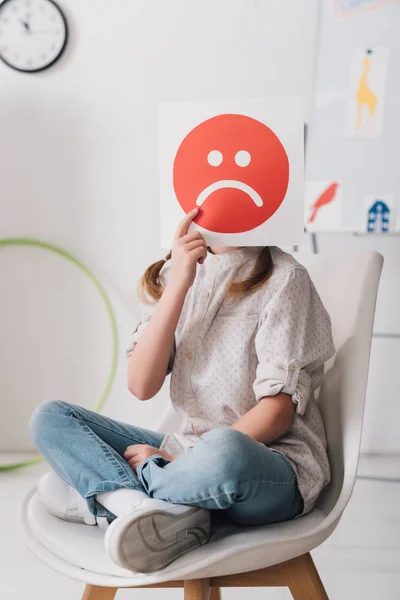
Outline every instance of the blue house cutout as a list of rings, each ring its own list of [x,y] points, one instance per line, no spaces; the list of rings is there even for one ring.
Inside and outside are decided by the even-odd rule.
[[[373,205],[369,208],[368,213],[367,232],[389,232],[389,225],[390,209],[386,203],[381,200],[376,200]]]

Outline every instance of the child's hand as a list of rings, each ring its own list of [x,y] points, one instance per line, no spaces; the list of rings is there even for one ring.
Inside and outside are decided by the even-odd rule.
[[[181,288],[189,289],[194,281],[196,273],[196,262],[202,263],[207,255],[207,250],[206,243],[202,235],[199,231],[195,230],[188,233],[189,227],[193,219],[197,216],[199,209],[195,208],[184,217],[178,226],[172,246],[171,269],[168,282]]]
[[[123,456],[130,466],[135,472],[139,464],[154,454],[157,454],[163,457],[172,462],[175,458],[164,452],[156,448],[149,445],[141,444],[136,444],[127,447],[125,451]]]

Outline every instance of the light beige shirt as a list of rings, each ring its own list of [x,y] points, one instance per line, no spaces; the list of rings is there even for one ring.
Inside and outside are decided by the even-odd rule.
[[[168,374],[171,373],[170,392],[173,408],[182,414],[183,424],[179,433],[167,434],[160,448],[176,457],[195,442],[197,437],[214,428],[230,426],[258,403],[261,398],[284,392],[291,395],[296,408],[291,428],[282,436],[268,446],[285,454],[297,475],[298,483],[304,502],[304,514],[311,510],[321,490],[330,481],[330,469],[326,451],[326,440],[324,426],[314,395],[322,380],[325,362],[334,355],[330,318],[322,303],[306,269],[289,254],[276,247],[271,247],[273,266],[272,276],[256,291],[241,297],[230,296],[225,290],[229,280],[242,280],[250,275],[260,249],[256,246],[242,248],[216,255],[209,252],[203,264],[198,264],[194,283],[188,291],[175,333],[175,340],[168,366]],[[156,305],[143,305],[142,319],[133,332],[127,351],[129,357],[149,321]],[[171,262],[167,260],[160,273],[161,282],[166,285]]]

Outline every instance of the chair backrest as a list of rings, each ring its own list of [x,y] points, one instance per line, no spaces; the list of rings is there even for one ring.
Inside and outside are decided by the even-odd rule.
[[[296,259],[306,267],[323,302],[331,317],[336,354],[327,364],[323,381],[318,394],[318,401],[324,420],[326,430],[332,475],[331,482],[322,493],[317,504],[328,515],[336,505],[335,512],[341,513],[349,500],[355,481],[359,455],[369,364],[370,351],[377,293],[383,261],[382,256],[375,251],[341,255],[331,255],[295,254]],[[169,404],[157,428],[164,431],[178,431],[180,424],[179,416]]]
[[[326,365],[324,378],[318,394],[318,402],[325,424],[332,475],[330,484],[323,491],[316,505],[329,514],[340,498],[340,502],[336,512],[341,513],[348,501],[354,487],[359,457],[373,326],[378,288],[384,258],[376,252],[365,252],[340,255],[299,255],[295,257],[307,268],[321,298],[331,317],[336,354]]]

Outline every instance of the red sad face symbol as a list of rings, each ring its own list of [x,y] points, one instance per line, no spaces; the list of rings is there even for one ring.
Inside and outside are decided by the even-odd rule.
[[[223,114],[204,121],[189,132],[180,145],[174,160],[173,173],[173,184],[178,201],[186,213],[198,206],[201,210],[198,217],[193,220],[206,230],[223,233],[237,233],[251,230],[268,220],[278,209],[285,197],[289,179],[289,161],[284,147],[274,132],[261,122],[246,116],[235,114]]]

